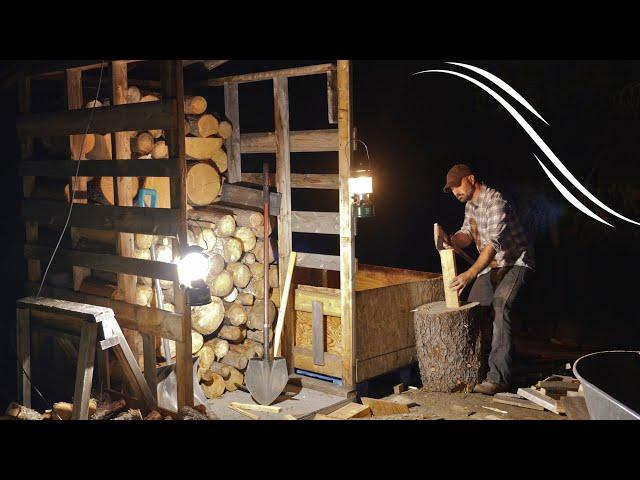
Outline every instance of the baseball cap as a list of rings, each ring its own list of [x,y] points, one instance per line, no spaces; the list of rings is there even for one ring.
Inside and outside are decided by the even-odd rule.
[[[446,183],[443,188],[443,192],[448,193],[453,187],[457,187],[460,185],[463,178],[469,175],[473,175],[474,173],[470,167],[464,164],[455,164],[448,172],[446,178]]]

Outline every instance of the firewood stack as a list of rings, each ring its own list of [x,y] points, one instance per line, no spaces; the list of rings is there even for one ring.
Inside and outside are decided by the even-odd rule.
[[[199,378],[203,392],[209,398],[218,398],[227,391],[233,391],[244,384],[244,375],[249,359],[263,356],[264,290],[263,216],[257,212],[237,210],[232,214],[207,210],[207,220],[189,220],[189,242],[205,249],[210,257],[207,281],[211,292],[211,304],[192,308],[192,324],[193,354],[199,356]],[[276,264],[268,268],[269,284],[274,286],[278,284],[278,272]],[[269,318],[272,325],[276,317],[276,305],[269,299]],[[173,287],[166,284],[165,298],[173,299]],[[273,252],[270,247],[269,264],[274,262]],[[159,340],[156,353],[163,358]],[[165,304],[165,309],[172,309],[172,305]]]
[[[185,96],[184,103],[185,154],[187,159],[187,173],[186,186],[188,203],[192,206],[204,206],[215,202],[219,198],[227,167],[227,154],[223,148],[224,141],[231,136],[233,130],[232,125],[219,114],[207,113],[207,100],[201,96]],[[142,132],[130,131],[132,158],[140,160],[169,158],[169,152],[163,130],[152,130]],[[97,134],[88,134],[82,146],[82,136],[74,141],[72,147],[74,158],[82,157],[88,160],[103,160],[112,158],[112,139],[110,133],[105,135]],[[169,179],[165,177],[142,177],[132,179],[132,193],[134,198],[140,188],[156,189],[158,196],[158,208],[170,208],[170,198]],[[88,179],[87,191],[86,195],[90,203],[114,205],[113,177],[96,177]],[[68,183],[61,185],[51,185],[48,179],[38,179],[43,185],[36,185],[36,198],[62,199],[70,200],[70,193]],[[151,102],[160,100],[160,96],[154,93],[144,94],[138,87],[130,86],[127,92],[127,103]],[[46,152],[52,154],[59,154],[65,150],[66,137],[43,139],[43,146]],[[111,106],[109,99],[89,101],[84,108],[95,108]],[[147,197],[145,204],[149,206]]]

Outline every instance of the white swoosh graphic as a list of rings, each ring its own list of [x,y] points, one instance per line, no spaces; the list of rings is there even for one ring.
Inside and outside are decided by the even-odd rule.
[[[484,77],[498,86],[535,115],[541,120],[548,125],[550,124],[512,87],[498,77],[484,70],[474,66],[455,62],[444,62],[446,63],[459,66],[473,71]]]
[[[640,223],[630,219],[620,214],[606,205],[598,199],[585,188],[562,163],[530,125],[526,121],[514,108],[492,89],[472,78],[466,75],[460,73],[447,70],[426,70],[415,73],[417,74],[428,73],[445,73],[463,78],[476,85],[487,92],[503,106],[521,126],[556,167],[565,177],[571,184],[594,203],[609,213],[617,217],[626,221],[640,226]]]
[[[585,206],[569,191],[562,185],[544,165],[534,153],[534,156],[538,161],[542,168],[554,185],[568,201],[581,211],[587,215],[613,228],[613,226],[595,214],[591,211]]]

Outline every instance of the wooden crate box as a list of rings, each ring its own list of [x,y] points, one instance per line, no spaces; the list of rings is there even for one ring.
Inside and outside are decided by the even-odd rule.
[[[360,265],[355,277],[355,309],[353,331],[355,342],[352,361],[356,371],[355,384],[404,366],[416,361],[415,339],[412,310],[423,304],[444,299],[444,293],[440,274],[366,265]],[[340,289],[298,285],[295,294],[295,331],[294,364],[296,368],[343,379],[343,341],[341,315]],[[314,300],[322,303],[322,340],[319,345],[314,345],[312,304]],[[323,364],[314,363],[314,349],[322,346]]]

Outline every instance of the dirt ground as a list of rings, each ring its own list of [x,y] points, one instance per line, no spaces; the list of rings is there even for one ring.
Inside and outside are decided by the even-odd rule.
[[[398,395],[393,395],[383,398],[386,400],[407,403],[407,399],[418,405],[409,404],[410,414],[393,416],[399,419],[421,419],[416,417],[423,416],[425,420],[437,419],[454,420],[566,420],[567,416],[557,415],[548,411],[540,411],[493,402],[491,396],[473,393],[447,393],[425,392],[414,390],[410,390]],[[500,412],[490,409],[496,409]]]

